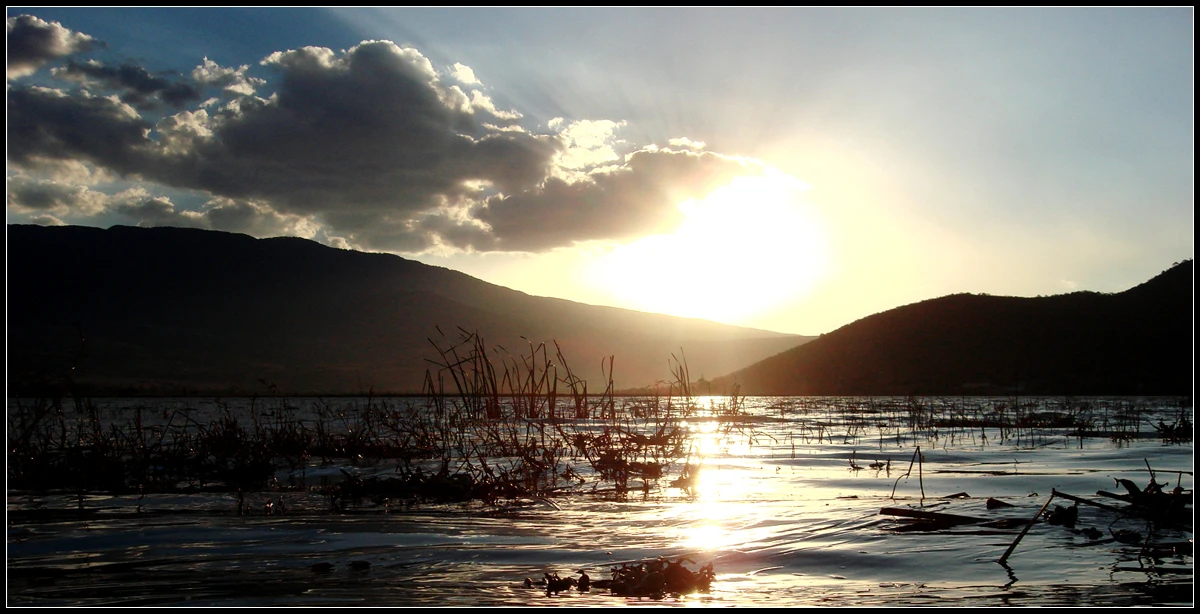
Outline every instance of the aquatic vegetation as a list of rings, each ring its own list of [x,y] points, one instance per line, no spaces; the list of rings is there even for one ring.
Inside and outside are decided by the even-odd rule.
[[[1119,444],[1144,435],[1148,425],[1169,445],[1191,442],[1190,399],[1180,399],[1173,415],[1153,414],[1142,398],[1052,399],[989,397],[800,397],[774,401],[770,415],[749,412],[737,387],[726,397],[692,398],[685,362],[673,362],[665,396],[619,397],[614,394],[611,356],[605,362],[608,380],[601,394],[589,394],[587,384],[574,375],[560,347],[531,344],[526,353],[514,356],[499,348],[488,348],[477,334],[462,332],[457,342],[432,342],[440,358],[432,360],[423,396],[342,400],[317,398],[302,407],[286,397],[252,397],[248,413],[216,400],[217,413],[205,419],[183,409],[157,410],[151,400],[119,415],[103,416],[98,402],[84,398],[10,399],[7,439],[9,488],[24,491],[66,490],[82,493],[177,492],[222,489],[228,492],[309,488],[307,475],[314,467],[342,464],[341,479],[325,474],[317,487],[335,511],[365,504],[478,501],[495,506],[572,494],[648,492],[666,487],[690,491],[703,459],[697,445],[699,433],[720,447],[736,439],[744,445],[779,445],[777,430],[762,428],[769,419],[787,422],[785,445],[828,442],[856,446],[941,446],[957,444],[1038,446],[1064,436],[1108,438]],[[875,472],[891,471],[891,458],[868,464]],[[862,470],[854,450],[849,459],[851,470]]]
[[[11,600],[28,605],[130,603],[153,596],[161,603],[182,604],[202,593],[220,604],[320,605],[361,599],[384,605],[568,603],[593,606],[624,599],[767,605],[927,604],[936,595],[991,604],[1177,604],[1191,601],[1188,547],[1190,528],[1134,514],[1126,479],[1144,496],[1150,479],[1166,494],[1190,487],[1191,444],[1165,443],[1153,425],[1180,419],[1180,399],[1022,398],[1023,416],[1089,406],[1097,427],[1084,433],[1049,419],[1018,435],[1012,397],[925,397],[917,401],[943,423],[907,427],[907,398],[751,398],[658,396],[573,398],[560,376],[555,411],[541,404],[539,418],[517,418],[502,387],[495,419],[464,417],[448,373],[446,397],[159,399],[63,399],[61,420],[52,401],[9,400],[11,446],[71,467],[73,446],[127,454],[119,482],[125,490],[57,475],[57,487],[9,488]],[[1037,519],[1004,569],[996,560],[1052,492],[1058,490],[1048,510],[1073,508],[1065,489],[1118,511],[1081,503],[1074,530]],[[528,485],[522,464],[537,459],[543,431],[561,472],[552,491]],[[651,562],[661,559],[685,565],[697,590],[675,597],[663,568],[661,598]],[[625,493],[592,464],[608,445],[614,451],[602,458],[628,462]],[[1139,431],[1118,443],[1099,425],[1117,415],[1140,416]],[[547,574],[557,569],[576,583],[546,598]],[[245,481],[229,470],[269,457],[272,473],[244,470]],[[504,591],[531,574],[537,590]],[[1007,416],[983,433],[975,418]],[[708,593],[697,575],[711,564]],[[911,512],[892,521],[881,507]],[[351,569],[351,561],[370,562],[369,572]],[[733,424],[714,415],[739,410]],[[982,521],[948,523],[942,514]],[[141,491],[132,478],[151,477]],[[592,575],[581,592],[582,568]],[[1097,486],[1114,492],[1091,496]]]
[[[236,414],[218,400],[219,414],[205,422],[179,410],[156,421],[145,421],[142,406],[127,420],[101,420],[95,403],[87,398],[16,400],[8,416],[9,487],[31,491],[61,489],[94,492],[166,492],[221,488],[234,492],[275,488],[278,469],[305,472],[316,458],[324,465],[340,461],[364,469],[392,460],[396,475],[361,478],[344,471],[345,481],[318,487],[336,511],[365,500],[463,501],[476,499],[491,504],[523,497],[542,498],[582,487],[581,464],[620,495],[630,490],[630,480],[640,480],[643,491],[675,470],[688,454],[689,429],[686,420],[697,412],[688,390],[686,365],[679,363],[669,395],[616,401],[612,377],[612,357],[607,360],[608,385],[600,395],[588,395],[587,384],[573,374],[557,344],[553,356],[544,343],[516,356],[486,345],[478,335],[464,331],[456,343],[431,341],[439,356],[426,376],[426,389],[421,397],[392,399],[368,397],[364,403],[318,399],[303,411],[283,397],[252,398],[249,414]],[[730,406],[722,405],[723,415],[737,415],[736,395]]]
[[[556,572],[544,572],[542,580],[536,581],[526,577],[524,584],[525,588],[545,587],[545,594],[549,597],[574,588],[580,592],[605,591],[611,596],[659,599],[669,596],[679,597],[700,592],[709,592],[716,577],[713,562],[691,571],[684,563],[697,564],[684,556],[672,560],[666,556],[653,559],[621,563],[610,568],[611,579],[592,580],[586,571],[580,570],[580,578],[562,577]]]
[[[652,560],[646,560],[633,563],[623,563],[611,569],[611,580],[593,582],[592,587],[609,589],[614,596],[645,597],[660,599],[667,595],[681,596],[697,592],[708,592],[715,577],[712,562],[693,571],[684,566],[685,561],[694,565],[694,561],[681,557],[675,560],[660,557]]]
[[[312,531],[314,526],[370,527],[367,540],[395,543],[384,558],[352,545],[336,565],[304,556],[295,562],[308,582],[334,578],[365,582],[406,573],[421,551],[454,556],[475,566],[474,535],[491,535],[493,557],[511,557],[509,580],[529,574],[529,555],[611,572],[602,578],[559,576],[545,567],[532,598],[620,597],[667,600],[728,590],[717,579],[762,555],[758,569],[781,565],[802,576],[806,557],[795,557],[796,541],[812,540],[810,555],[825,547],[828,534],[872,550],[893,539],[1007,535],[1024,528],[1043,541],[1055,536],[1030,529],[1032,484],[1074,477],[1076,463],[1094,463],[1081,450],[1103,448],[1102,458],[1145,450],[1171,470],[1121,466],[1120,471],[1151,471],[1148,486],[1138,476],[1115,474],[1114,489],[1072,506],[1056,481],[1052,505],[1034,518],[1089,545],[1112,544],[1122,566],[1135,559],[1143,573],[1175,573],[1158,561],[1190,556],[1190,472],[1174,469],[1190,455],[1192,399],[1036,397],[803,397],[746,399],[736,387],[728,395],[695,397],[683,359],[668,363],[672,379],[638,397],[615,394],[612,356],[603,362],[608,380],[594,390],[574,374],[558,345],[531,344],[519,355],[487,346],[479,336],[462,330],[454,340],[437,339],[424,394],[410,397],[289,398],[267,385],[270,394],[242,399],[92,399],[82,395],[9,400],[7,439],[10,530],[36,543],[52,524],[141,527],[145,520],[193,516],[224,541],[244,530]],[[15,565],[25,598],[37,601],[37,583],[67,575],[86,585],[86,576],[43,567],[38,553]],[[1013,565],[1023,577],[1052,563],[1053,549],[1025,546]],[[1007,478],[1009,491],[971,498],[965,486],[937,486]],[[1031,459],[1054,451],[1072,469],[1050,471]],[[404,550],[411,530],[419,547],[399,567],[386,558]],[[1183,598],[1173,593],[1136,603],[1173,603]],[[898,524],[879,519],[880,503],[901,519]],[[1115,514],[1118,520],[1099,525],[1095,510]],[[297,540],[300,550],[325,541],[308,536]],[[631,539],[637,549],[611,557]],[[884,533],[886,539],[855,537],[862,532]],[[562,532],[572,536],[560,555]],[[423,532],[443,535],[425,544]],[[971,547],[994,550],[994,540]],[[939,569],[956,570],[958,558]]]

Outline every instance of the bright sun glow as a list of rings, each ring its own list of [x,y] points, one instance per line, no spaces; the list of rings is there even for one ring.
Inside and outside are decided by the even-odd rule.
[[[718,457],[729,452],[723,448],[725,437],[719,421],[698,421],[687,424],[693,435],[688,463],[695,480],[689,491],[678,491],[682,502],[671,512],[678,515],[678,539],[681,546],[690,549],[709,551],[755,539],[754,531],[738,525],[739,521],[729,513],[734,508],[730,502],[746,500],[752,496],[744,467],[725,467],[722,461],[713,461],[711,457]]]
[[[674,234],[649,237],[614,249],[593,266],[593,275],[619,304],[635,309],[732,323],[785,303],[809,291],[826,272],[827,235],[814,208],[801,197],[807,184],[775,170],[760,176],[739,177],[702,199],[679,203],[685,219]]]

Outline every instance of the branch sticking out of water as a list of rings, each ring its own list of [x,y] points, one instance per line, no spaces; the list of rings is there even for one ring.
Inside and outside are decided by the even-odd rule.
[[[920,446],[917,446],[914,453],[913,458],[907,471],[896,478],[890,498],[894,500],[896,488],[900,479],[909,477],[914,463],[918,465],[918,473],[922,502],[925,497],[925,492],[923,486],[923,473],[922,471],[923,457],[920,450]]]

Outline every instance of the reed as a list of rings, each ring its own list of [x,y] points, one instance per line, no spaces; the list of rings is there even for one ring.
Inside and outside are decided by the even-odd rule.
[[[966,438],[980,442],[1035,447],[1059,437],[1105,437],[1119,443],[1147,435],[1142,427],[1153,427],[1166,444],[1192,441],[1191,398],[1179,399],[1177,415],[1152,424],[1147,401],[1135,398],[905,397],[789,398],[774,401],[766,413],[750,410],[737,385],[728,395],[698,403],[682,349],[668,360],[669,379],[636,398],[615,396],[613,356],[602,359],[603,386],[593,389],[573,372],[560,344],[527,342],[520,354],[487,345],[479,334],[459,329],[456,336],[430,339],[434,351],[421,397],[397,399],[375,397],[343,401],[320,399],[303,409],[268,384],[271,395],[251,398],[249,412],[217,400],[215,416],[190,408],[168,411],[140,405],[127,414],[105,416],[100,405],[69,386],[64,394],[34,399],[10,399],[7,434],[9,489],[79,493],[185,492],[207,490],[245,493],[280,487],[275,481],[276,470],[300,471],[299,488],[305,488],[310,465],[338,463],[346,469],[342,480],[328,480],[317,488],[337,511],[363,504],[478,501],[496,506],[575,493],[623,496],[638,488],[645,494],[685,478],[703,461],[695,453],[693,425],[701,421],[717,422],[719,438],[758,445],[762,420],[786,420],[793,457],[797,441],[934,446]]]

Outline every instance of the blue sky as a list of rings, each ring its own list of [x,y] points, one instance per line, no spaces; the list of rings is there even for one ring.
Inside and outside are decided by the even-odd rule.
[[[804,334],[820,334],[881,310],[958,291],[1031,296],[1082,290],[1126,290],[1194,253],[1194,9],[1095,9],[98,9],[8,8],[8,223],[185,225],[265,236],[298,235],[341,247],[401,254],[535,294]]]

